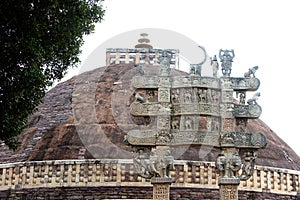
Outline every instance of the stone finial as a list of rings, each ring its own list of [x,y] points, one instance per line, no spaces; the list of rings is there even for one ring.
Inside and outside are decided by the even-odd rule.
[[[147,38],[145,38],[149,35],[146,33],[142,33],[139,35],[143,37],[138,40],[139,44],[135,45],[135,48],[139,48],[154,49],[152,48],[154,47],[147,43],[150,43],[150,40]]]
[[[220,49],[219,54],[220,62],[221,60],[222,73],[224,77],[230,77],[232,65],[233,59],[235,56],[234,50],[233,49],[231,50],[226,50]]]

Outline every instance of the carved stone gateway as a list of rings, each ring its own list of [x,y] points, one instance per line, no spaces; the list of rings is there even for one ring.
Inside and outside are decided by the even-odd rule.
[[[256,152],[259,148],[263,148],[267,145],[265,136],[261,133],[247,133],[247,119],[252,118],[258,118],[261,113],[261,108],[257,103],[259,92],[246,102],[246,95],[248,91],[255,91],[259,88],[260,82],[254,74],[258,67],[251,68],[243,77],[230,77],[233,59],[235,55],[233,50],[220,50],[219,55],[223,77],[218,78],[216,71],[219,65],[216,56],[212,59],[213,77],[207,77],[201,76],[201,64],[191,65],[190,75],[184,76],[170,76],[170,61],[171,53],[164,50],[161,55],[158,76],[149,76],[143,73],[138,73],[133,77],[132,84],[135,90],[130,107],[130,113],[133,118],[143,118],[145,122],[149,119],[157,124],[139,130],[135,129],[128,132],[125,139],[128,144],[134,147],[134,163],[137,174],[152,181],[153,187],[153,199],[169,199],[169,191],[172,181],[169,172],[174,166],[174,159],[172,155],[172,147],[186,145],[205,145],[220,148],[220,153],[216,160],[216,166],[219,174],[220,199],[225,200],[238,199],[238,186],[241,180],[246,180],[250,178],[254,170]],[[237,99],[233,98],[235,92]]]

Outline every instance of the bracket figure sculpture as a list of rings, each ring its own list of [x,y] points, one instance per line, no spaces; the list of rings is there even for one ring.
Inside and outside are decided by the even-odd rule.
[[[148,75],[139,73],[131,79],[134,91],[130,108],[130,114],[132,118],[151,117],[156,124],[138,129],[130,130],[126,136],[126,143],[138,149],[134,154],[134,165],[136,169],[136,173],[152,181],[154,193],[163,183],[169,192],[169,185],[173,182],[170,172],[174,167],[174,160],[172,153],[172,147],[190,145],[197,146],[202,145],[220,148],[220,154],[216,159],[216,166],[220,174],[218,183],[220,188],[220,200],[232,200],[238,197],[237,189],[241,180],[246,180],[252,176],[254,169],[257,150],[266,146],[266,137],[261,133],[247,133],[248,119],[257,119],[261,114],[261,108],[257,102],[259,92],[246,102],[247,91],[255,91],[259,88],[260,82],[253,73],[244,77],[230,77],[233,59],[235,57],[234,50],[220,50],[219,54],[223,76],[218,78],[217,73],[219,64],[216,56],[210,61],[213,69],[213,77],[201,76],[194,67],[199,64],[191,65],[191,74],[187,76],[170,76],[170,53],[166,51],[161,54],[158,75]],[[234,92],[239,100],[235,100],[233,96]],[[154,199],[159,199],[157,192]],[[168,199],[167,194],[161,199]],[[206,61],[206,53],[203,47],[205,54]],[[204,120],[204,123],[199,120]]]

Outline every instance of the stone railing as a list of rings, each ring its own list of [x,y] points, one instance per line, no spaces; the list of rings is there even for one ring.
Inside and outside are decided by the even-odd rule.
[[[100,160],[93,159],[91,160],[70,160],[42,161],[24,162],[4,164],[0,164],[0,190],[4,190],[22,188],[60,187],[102,186],[151,186],[151,183],[147,180],[138,176],[134,172],[134,167],[132,161],[123,159],[117,160],[112,160],[108,159]],[[240,190],[245,190],[261,192],[267,192],[283,194],[295,195],[299,192],[300,178],[300,171],[260,166],[256,166],[253,176],[248,181],[242,181],[239,187]],[[214,189],[218,189],[218,174],[216,173],[215,164],[211,162],[204,162],[177,160],[175,162],[175,169],[170,173],[174,180],[172,187],[203,188]]]
[[[151,65],[158,65],[158,60],[162,53],[162,49],[142,49],[136,48],[138,49],[117,48],[110,48],[106,49],[106,65],[109,66],[109,65],[114,63],[115,64],[125,63],[127,64],[132,63],[139,64],[143,64],[146,62]],[[179,64],[179,50],[175,49],[168,49],[166,50],[172,54],[172,56],[170,62],[171,69],[172,68],[178,68]]]

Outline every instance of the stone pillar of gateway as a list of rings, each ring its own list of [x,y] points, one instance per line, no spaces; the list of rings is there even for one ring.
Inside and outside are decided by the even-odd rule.
[[[142,118],[146,121],[150,119],[155,122],[155,126],[149,126],[149,129],[138,129],[130,130],[125,137],[125,142],[132,147],[134,164],[136,173],[145,178],[150,179],[153,186],[153,199],[166,200],[170,198],[170,187],[172,180],[169,172],[174,166],[174,160],[171,147],[191,145],[203,145],[220,148],[220,155],[215,158],[219,176],[218,180],[220,200],[238,200],[238,188],[240,181],[249,179],[253,174],[257,150],[267,145],[265,136],[261,133],[247,133],[247,119],[252,118],[259,118],[262,108],[256,103],[260,93],[256,92],[252,98],[246,98],[248,91],[255,91],[259,88],[260,82],[255,76],[256,66],[252,68],[241,77],[231,77],[232,63],[235,55],[233,50],[220,50],[219,54],[222,76],[218,78],[217,74],[219,63],[216,56],[210,59],[214,77],[206,77],[201,75],[201,68],[206,59],[206,53],[204,48],[199,46],[204,52],[205,57],[202,63],[190,65],[190,73],[185,76],[171,76],[170,60],[174,55],[169,50],[162,50],[159,57],[158,76],[144,74],[142,63],[136,65],[137,70],[131,84],[134,88],[133,101],[130,106],[130,114],[134,117]]]

